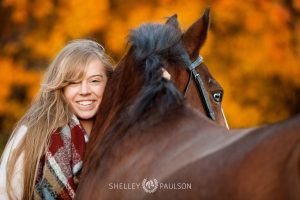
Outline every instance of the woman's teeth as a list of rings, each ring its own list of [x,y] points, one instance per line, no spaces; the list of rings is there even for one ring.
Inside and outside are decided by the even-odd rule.
[[[92,101],[79,101],[78,104],[85,106],[90,105],[94,102]]]

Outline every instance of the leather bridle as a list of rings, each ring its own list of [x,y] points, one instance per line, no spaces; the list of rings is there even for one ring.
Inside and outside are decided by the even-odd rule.
[[[185,98],[187,91],[188,91],[191,79],[193,77],[194,82],[197,88],[198,94],[202,100],[204,105],[204,106],[207,116],[213,120],[215,120],[215,114],[212,108],[210,103],[209,98],[206,93],[205,87],[200,75],[195,69],[203,63],[203,57],[199,55],[199,57],[193,62],[188,66],[189,78],[184,90],[183,94]]]

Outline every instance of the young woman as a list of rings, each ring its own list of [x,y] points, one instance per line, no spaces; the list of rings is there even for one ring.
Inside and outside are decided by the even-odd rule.
[[[66,45],[59,53],[49,67],[36,99],[27,112],[19,121],[5,149],[1,159],[0,174],[0,199],[73,199],[78,182],[79,175],[82,167],[82,159],[89,134],[93,125],[94,117],[100,104],[106,83],[112,72],[112,60],[105,54],[104,49],[100,44],[90,40],[75,40]]]

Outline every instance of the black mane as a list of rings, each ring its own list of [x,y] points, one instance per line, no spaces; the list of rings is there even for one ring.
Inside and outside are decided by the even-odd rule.
[[[172,26],[168,25],[154,24],[149,23],[140,26],[140,27],[132,31],[129,37],[129,44],[131,44],[133,51],[132,55],[137,62],[144,68],[144,73],[146,81],[150,79],[152,75],[163,67],[167,69],[170,64],[175,63],[183,65],[189,64],[189,57],[182,45],[181,40],[182,34],[180,30]],[[160,75],[161,73],[156,74]]]
[[[180,42],[182,34],[180,30],[169,25],[153,24],[150,23],[141,25],[138,29],[132,30],[129,36],[129,43],[135,48],[134,55],[136,60],[143,60],[148,57],[154,54],[163,56],[164,58],[171,57],[180,57],[184,52],[180,46]],[[171,51],[176,50],[178,51]],[[168,53],[170,54],[165,54]]]
[[[162,114],[172,107],[183,103],[183,98],[181,94],[172,82],[162,77],[162,68],[167,69],[173,65],[180,65],[184,66],[188,65],[190,61],[187,53],[181,42],[182,34],[180,30],[170,25],[153,24],[149,23],[140,26],[140,27],[132,31],[129,37],[129,43],[132,47],[132,56],[135,60],[138,67],[143,69],[144,81],[143,87],[136,100],[128,111],[128,116],[126,116],[130,124],[135,122],[151,109],[155,109],[155,117],[158,117],[157,112],[162,115]]]

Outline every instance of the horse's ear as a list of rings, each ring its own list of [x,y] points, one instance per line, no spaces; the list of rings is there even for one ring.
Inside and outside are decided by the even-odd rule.
[[[172,15],[170,18],[169,16],[165,24],[170,25],[177,29],[180,29],[177,17],[177,14]]]
[[[186,47],[191,60],[195,60],[198,57],[200,49],[204,43],[206,39],[209,25],[209,15],[210,11],[209,8],[207,8],[204,13],[202,17],[200,18],[187,29],[183,36],[183,42],[185,46]]]

